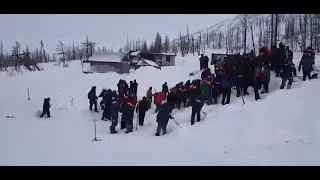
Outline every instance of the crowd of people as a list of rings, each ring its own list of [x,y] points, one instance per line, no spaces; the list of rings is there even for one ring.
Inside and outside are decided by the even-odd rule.
[[[158,124],[155,136],[160,136],[161,131],[166,134],[166,129],[169,119],[173,119],[171,113],[174,108],[179,109],[182,107],[192,107],[191,118],[191,125],[194,125],[195,121],[201,121],[201,110],[204,104],[210,105],[213,104],[218,104],[219,97],[222,96],[221,102],[222,106],[230,103],[232,88],[236,89],[236,97],[249,95],[248,87],[253,87],[253,91],[255,96],[255,100],[260,100],[260,94],[269,93],[269,87],[271,72],[274,72],[276,77],[281,77],[282,81],[279,89],[290,89],[293,82],[293,77],[297,75],[295,66],[293,63],[293,53],[289,48],[280,43],[279,48],[273,47],[271,51],[266,47],[260,48],[258,57],[252,50],[249,54],[235,54],[231,56],[227,56],[222,59],[211,59],[214,66],[213,72],[209,67],[209,58],[202,54],[200,58],[201,79],[197,79],[192,81],[180,82],[173,87],[169,89],[167,82],[163,83],[161,92],[152,93],[152,87],[150,87],[143,98],[139,101],[137,101],[138,84],[136,80],[132,81],[128,85],[126,81],[121,79],[117,85],[118,89],[113,91],[110,89],[103,89],[99,96],[96,95],[96,88],[94,85],[88,94],[89,104],[89,109],[92,111],[98,112],[97,106],[99,97],[101,98],[100,107],[103,111],[101,120],[111,121],[110,134],[118,133],[115,128],[118,125],[119,113],[122,113],[120,124],[120,129],[126,129],[125,133],[129,133],[133,131],[133,125],[134,113],[137,113],[138,123],[136,124],[143,127],[146,112],[151,109],[152,102],[156,105],[157,121]],[[315,54],[310,46],[304,52],[301,60],[298,66],[298,71],[303,70],[303,81],[307,79],[312,79],[311,73],[315,59]],[[50,115],[48,103],[51,100],[46,98],[44,104],[44,109],[41,118],[45,114]]]

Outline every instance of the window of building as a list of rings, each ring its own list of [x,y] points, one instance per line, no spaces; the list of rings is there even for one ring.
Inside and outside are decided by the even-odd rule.
[[[171,60],[170,56],[166,56],[166,62],[169,62],[167,63],[171,62]]]

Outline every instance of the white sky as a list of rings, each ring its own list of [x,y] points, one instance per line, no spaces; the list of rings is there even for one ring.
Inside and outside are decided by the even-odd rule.
[[[226,19],[236,16],[236,14],[85,14],[35,14],[28,14],[10,15],[0,14],[0,37],[3,41],[5,52],[11,49],[17,39],[20,42],[23,49],[28,43],[30,50],[40,47],[39,43],[42,39],[46,50],[50,53],[55,52],[57,42],[60,40],[66,44],[70,41],[74,40],[76,45],[85,40],[87,34],[90,40],[95,42],[100,46],[113,47],[114,51],[125,45],[127,34],[131,37],[135,37],[135,41],[139,38],[148,40],[148,44],[153,41],[158,31],[163,37],[168,34],[171,41],[178,36],[179,28],[183,34],[186,32],[186,24],[188,24],[190,33],[207,28]]]

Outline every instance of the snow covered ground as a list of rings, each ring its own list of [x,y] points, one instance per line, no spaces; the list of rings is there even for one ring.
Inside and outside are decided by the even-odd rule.
[[[262,95],[262,101],[254,102],[253,89],[249,89],[250,96],[245,97],[246,105],[242,104],[241,98],[236,98],[233,93],[230,105],[205,106],[202,110],[208,112],[207,118],[191,127],[190,122],[191,109],[174,110],[173,115],[180,125],[170,121],[168,127],[169,135],[154,137],[157,123],[154,108],[147,113],[144,127],[140,127],[131,134],[125,134],[123,130],[113,136],[109,134],[110,122],[97,121],[97,135],[102,141],[92,142],[94,134],[93,119],[100,120],[101,114],[92,113],[88,109],[87,93],[93,85],[97,86],[97,94],[104,87],[114,89],[120,78],[130,81],[136,79],[139,84],[138,95],[141,99],[150,85],[159,91],[165,81],[170,87],[181,81],[185,82],[187,79],[198,78],[199,74],[189,78],[189,73],[199,68],[198,56],[188,56],[183,58],[177,57],[176,67],[164,67],[161,71],[151,67],[144,67],[126,75],[120,75],[115,73],[101,74],[82,74],[80,62],[69,63],[70,68],[63,68],[49,64],[42,64],[45,70],[41,72],[29,72],[10,77],[5,74],[0,75],[0,165],[320,165],[320,120],[318,110],[320,95],[320,80],[315,80],[303,82],[297,78],[291,90],[279,90],[280,79],[272,79],[270,86],[271,93]],[[36,112],[42,109],[43,98],[50,97],[53,105],[51,109],[52,118],[41,119],[36,116]],[[296,66],[301,55],[295,54]],[[29,87],[31,100],[26,95]],[[17,118],[5,118],[5,116],[14,116]],[[73,106],[70,105],[73,98]]]

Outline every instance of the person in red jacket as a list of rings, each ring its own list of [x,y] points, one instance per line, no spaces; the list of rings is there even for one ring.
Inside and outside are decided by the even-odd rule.
[[[155,112],[157,113],[160,109],[161,105],[161,103],[165,98],[166,95],[165,92],[159,92],[156,96],[155,100],[156,108]]]

